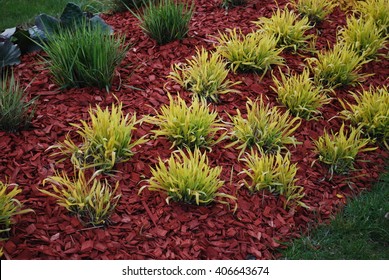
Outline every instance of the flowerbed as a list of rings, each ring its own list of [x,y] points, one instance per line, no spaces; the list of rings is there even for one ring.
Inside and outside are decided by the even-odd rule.
[[[191,95],[167,77],[173,63],[183,62],[195,54],[197,46],[212,50],[218,32],[239,27],[245,34],[256,28],[254,22],[261,16],[270,16],[277,5],[272,1],[250,1],[246,5],[226,10],[221,7],[219,1],[198,0],[187,38],[160,46],[142,32],[138,22],[130,12],[102,16],[118,32],[124,34],[132,45],[117,71],[110,93],[93,88],[59,89],[44,66],[37,64],[40,60],[37,54],[23,55],[21,64],[15,67],[15,74],[26,88],[30,98],[38,96],[36,112],[31,130],[13,134],[0,132],[0,180],[18,184],[23,192],[16,197],[35,212],[17,216],[8,240],[4,242],[4,258],[11,259],[272,259],[279,257],[278,250],[313,224],[327,220],[346,203],[346,198],[369,188],[383,170],[389,152],[380,146],[376,151],[359,153],[353,172],[346,175],[335,175],[329,181],[328,167],[319,163],[312,139],[318,139],[325,131],[339,131],[343,120],[335,117],[343,109],[338,99],[354,102],[349,92],[359,90],[350,86],[337,88],[333,99],[321,109],[322,117],[316,120],[301,120],[301,126],[292,134],[303,144],[295,146],[288,145],[293,163],[297,163],[297,184],[304,187],[305,197],[301,200],[310,208],[298,207],[284,208],[284,200],[268,192],[251,193],[243,185],[244,175],[244,163],[238,160],[239,152],[235,147],[225,148],[232,141],[227,139],[214,146],[208,154],[210,165],[222,167],[221,179],[226,182],[220,191],[237,197],[237,210],[217,202],[203,207],[176,202],[165,203],[166,195],[144,189],[139,196],[139,190],[151,176],[150,168],[158,164],[158,158],[167,160],[172,152],[171,143],[162,137],[154,138],[136,148],[136,153],[129,161],[117,164],[116,179],[120,181],[119,188],[122,195],[107,227],[85,227],[79,220],[38,190],[44,179],[53,174],[53,168],[72,172],[72,165],[67,161],[58,164],[47,148],[64,139],[68,132],[74,135],[74,128],[69,124],[88,119],[88,109],[98,104],[102,109],[116,101],[114,94],[123,104],[123,112],[140,115],[153,115],[162,105],[170,103],[166,92],[177,93],[189,102]],[[221,94],[219,103],[211,105],[224,121],[229,121],[228,115],[236,115],[236,108],[245,113],[247,98],[254,100],[262,96],[267,104],[278,105],[271,74],[269,70],[264,76],[252,73],[230,73],[228,77],[232,82],[243,81],[235,87],[240,93]],[[346,15],[338,6],[327,19],[316,25],[312,32],[320,32],[315,46],[319,50],[332,46],[336,39],[336,28],[346,24]],[[362,87],[388,85],[389,60],[381,57],[364,65],[361,72],[376,74],[367,78]],[[297,54],[285,49],[281,54],[289,68],[301,74],[308,53]],[[138,140],[156,127],[143,122],[133,134]],[[288,1],[278,1],[281,8]],[[282,71],[287,71],[286,66],[281,66]]]

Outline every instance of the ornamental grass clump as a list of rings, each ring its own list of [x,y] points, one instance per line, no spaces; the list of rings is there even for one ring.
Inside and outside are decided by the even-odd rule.
[[[363,65],[370,61],[365,59],[366,58],[354,50],[342,44],[335,44],[333,49],[319,52],[317,58],[308,58],[307,60],[314,74],[314,81],[319,85],[330,88],[349,85],[353,85],[361,81],[369,75],[360,73]]]
[[[110,35],[108,31],[97,25],[93,27],[84,22],[75,28],[62,29],[58,32],[54,34],[48,35],[48,41],[44,41],[41,45],[48,57],[44,59],[56,83],[63,88],[74,87],[97,87],[109,91],[114,76],[115,70],[125,56],[127,49],[124,36],[116,36]]]
[[[281,113],[277,107],[272,107],[268,104],[265,106],[261,98],[260,102],[249,100],[246,105],[247,115],[245,119],[239,109],[237,111],[237,115],[230,117],[232,119],[233,125],[232,137],[236,139],[234,142],[227,146],[228,147],[240,144],[237,148],[241,150],[239,156],[240,156],[248,149],[256,147],[261,151],[268,152],[275,152],[285,148],[285,145],[291,144],[295,145],[299,143],[292,134],[300,126],[299,118],[289,118],[289,112]]]
[[[276,86],[271,88],[278,94],[278,101],[285,105],[294,116],[297,116],[308,120],[316,117],[320,112],[320,108],[331,101],[331,98],[328,98],[324,91],[320,86],[316,86],[313,81],[309,76],[310,75],[309,71],[306,67],[301,74],[287,77],[280,71],[281,81],[273,74],[273,81]]]
[[[156,2],[149,0],[142,10],[138,9],[136,13],[133,13],[140,22],[140,26],[144,32],[157,42],[159,46],[178,39],[183,39],[187,34],[189,30],[189,25],[194,9],[194,2],[182,0],[161,0]]]
[[[379,50],[385,46],[386,41],[387,37],[382,37],[382,29],[379,29],[375,24],[372,18],[365,19],[364,18],[348,17],[346,27],[342,28],[338,33],[337,37],[338,41],[342,44],[347,48],[351,49],[358,53],[358,55],[362,56],[368,59],[376,57]]]
[[[310,22],[314,23],[318,23],[324,20],[328,15],[332,13],[333,9],[338,5],[332,1],[310,0],[293,0],[291,3],[297,10],[301,15],[309,18]]]
[[[146,188],[151,191],[159,191],[167,194],[166,202],[175,201],[180,201],[191,204],[204,205],[211,203],[217,198],[224,198],[236,200],[234,196],[219,192],[217,191],[224,185],[224,181],[219,179],[222,170],[219,166],[212,168],[209,165],[209,161],[205,151],[203,154],[197,147],[193,152],[190,150],[179,150],[173,153],[171,157],[167,160],[167,166],[161,158],[155,168],[151,168],[152,177],[148,181],[148,185],[142,187],[139,192],[140,193]],[[225,204],[230,204],[226,201],[218,200],[216,201]]]
[[[11,224],[13,223],[12,219],[14,216],[23,214],[34,211],[31,209],[23,209],[23,204],[15,197],[23,191],[14,184],[7,184],[0,181],[0,241],[5,240],[8,236],[8,234],[11,229]]]
[[[284,60],[279,54],[283,51],[277,48],[277,41],[276,37],[265,34],[259,32],[255,32],[244,35],[240,32],[234,29],[229,31],[229,33],[219,33],[219,35],[216,39],[218,43],[216,49],[218,54],[227,60],[230,64],[233,71],[252,71],[263,72],[264,76],[267,71],[271,69],[273,65],[284,65]]]
[[[233,93],[240,92],[231,88],[240,83],[238,82],[234,83],[227,78],[229,72],[226,68],[227,64],[221,57],[214,53],[209,54],[203,47],[201,50],[197,50],[195,56],[191,59],[187,59],[186,64],[174,64],[172,67],[172,71],[169,76],[171,78],[187,90],[189,90],[198,97],[206,99],[207,101],[218,102],[220,94]]]
[[[383,141],[387,148],[389,149],[389,145],[387,141],[389,138],[389,93],[387,87],[380,88],[371,88],[368,90],[363,90],[362,93],[352,93],[356,103],[352,104],[343,102],[340,100],[344,109],[341,113],[345,118],[351,121],[354,126],[361,126],[364,132],[369,135],[369,137],[378,139]]]
[[[77,216],[81,222],[87,225],[100,226],[106,225],[109,221],[110,216],[116,207],[121,195],[117,193],[119,182],[116,182],[115,187],[112,187],[107,180],[101,181],[94,177],[88,179],[83,169],[74,172],[76,174],[75,178],[71,178],[64,172],[61,173],[56,170],[54,175],[47,178],[43,181],[43,185],[49,182],[53,190],[38,189],[43,193],[56,199],[58,204]]]
[[[20,87],[19,81],[15,80],[13,72],[9,75],[8,73],[3,73],[0,77],[0,130],[11,132],[14,132],[19,130],[28,128],[32,119],[34,115],[34,103],[36,98],[31,99],[30,101],[26,101],[26,94],[25,90]]]
[[[97,106],[95,110],[89,109],[90,124],[81,119],[81,125],[75,124],[71,125],[78,129],[77,133],[81,138],[81,145],[76,145],[68,134],[64,142],[50,147],[61,150],[53,155],[59,154],[68,156],[70,155],[72,163],[79,168],[83,169],[92,167],[96,169],[100,172],[110,172],[116,163],[128,161],[134,153],[132,150],[136,146],[147,141],[143,137],[133,142],[133,131],[136,130],[135,125],[139,123],[135,113],[131,116],[122,112],[122,102],[118,106],[112,103],[111,112],[108,107],[104,110]]]
[[[284,157],[279,151],[275,154],[262,154],[260,155],[256,152],[252,152],[247,154],[245,158],[241,160],[246,163],[247,169],[241,171],[249,177],[249,181],[244,180],[245,186],[252,192],[260,191],[265,189],[277,194],[285,196],[284,208],[292,204],[297,204],[301,206],[308,207],[300,200],[305,196],[303,187],[298,186],[295,184],[297,180],[295,177],[298,169],[296,164],[292,164],[290,161],[290,156],[288,152]]]
[[[277,46],[280,47],[293,48],[295,52],[300,48],[306,45],[308,41],[314,36],[304,34],[313,27],[309,25],[309,21],[308,17],[304,17],[300,18],[299,14],[295,14],[297,13],[286,8],[282,12],[279,8],[270,18],[262,17],[253,22],[260,28],[260,32],[266,33],[269,37],[275,37],[277,40]]]
[[[375,150],[377,147],[366,147],[371,140],[367,138],[362,138],[362,131],[360,127],[356,128],[352,127],[346,133],[344,122],[337,133],[333,133],[329,134],[326,130],[324,133],[318,140],[314,140],[315,150],[318,155],[318,160],[329,166],[329,171],[331,175],[331,179],[334,173],[338,174],[347,173],[353,167],[356,157],[359,152],[365,152]]]
[[[378,29],[382,29],[384,34],[382,35],[387,35],[389,30],[389,0],[367,0],[365,1],[358,1],[355,9],[358,14],[362,17],[367,18],[371,18],[374,22],[377,25]]]
[[[203,147],[210,147],[218,143],[225,138],[226,132],[220,135],[218,139],[215,139],[219,131],[227,129],[225,126],[220,120],[216,111],[210,111],[210,110],[205,101],[203,101],[198,98],[194,98],[190,106],[179,96],[174,100],[169,93],[169,105],[165,105],[160,109],[161,113],[153,117],[146,118],[145,121],[156,125],[160,128],[152,131],[157,136],[165,136],[173,143],[171,147],[185,147],[191,149]]]

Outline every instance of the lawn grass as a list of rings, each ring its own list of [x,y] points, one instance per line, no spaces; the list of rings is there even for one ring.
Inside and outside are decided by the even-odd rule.
[[[354,199],[350,200],[344,210],[335,217],[329,225],[322,225],[305,236],[294,241],[283,253],[283,258],[297,260],[337,260],[341,259],[354,260],[389,260],[389,171],[386,171],[371,192],[364,193]]]
[[[79,4],[85,9],[93,10],[95,12],[107,9],[110,7],[111,0],[36,0],[32,1],[24,0],[0,0],[0,32],[5,29],[22,24],[31,24],[34,22],[34,18],[41,13],[46,13],[46,14],[58,17],[61,13],[68,2]]]

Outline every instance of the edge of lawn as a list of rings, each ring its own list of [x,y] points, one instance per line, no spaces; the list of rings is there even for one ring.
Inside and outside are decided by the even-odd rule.
[[[329,224],[321,224],[316,228],[288,244],[288,248],[282,251],[282,255],[281,259],[296,260],[338,260],[342,259],[353,260],[389,260],[389,162],[387,162],[386,172],[382,173],[379,180],[370,191],[365,191],[353,198],[349,199],[347,205],[331,220]]]

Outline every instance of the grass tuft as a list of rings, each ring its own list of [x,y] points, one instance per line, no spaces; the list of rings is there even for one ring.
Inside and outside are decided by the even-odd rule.
[[[241,82],[236,82],[234,83],[227,79],[229,71],[226,69],[227,63],[224,62],[221,57],[214,53],[209,54],[203,47],[201,50],[197,50],[196,55],[191,59],[187,59],[187,64],[173,64],[172,71],[169,76],[171,78],[186,89],[194,93],[197,97],[206,99],[207,101],[218,102],[220,94],[235,93],[240,92],[231,88]]]
[[[224,181],[219,179],[222,169],[221,167],[210,168],[206,152],[202,153],[197,148],[193,151],[187,150],[186,153],[182,150],[177,151],[168,159],[166,167],[165,162],[160,159],[155,169],[151,167],[152,177],[148,181],[148,185],[141,188],[139,194],[146,188],[152,191],[159,191],[167,194],[166,202],[169,203],[170,200],[176,201],[180,201],[191,204],[204,205],[211,203],[218,197],[236,200],[232,195],[218,192],[219,189],[224,185]],[[218,203],[228,204],[228,201],[217,200]]]
[[[316,117],[320,112],[320,108],[324,105],[329,103],[332,99],[327,97],[324,90],[320,86],[316,86],[313,81],[309,76],[310,75],[309,71],[306,67],[301,75],[293,75],[286,77],[280,70],[281,81],[273,75],[273,81],[276,86],[271,88],[277,93],[279,101],[287,107],[294,116],[297,116],[308,120]]]
[[[376,147],[366,147],[371,140],[367,138],[362,138],[362,131],[360,127],[356,128],[353,127],[346,133],[344,122],[339,131],[335,133],[330,134],[325,130],[324,133],[318,140],[314,140],[315,150],[318,155],[318,160],[328,165],[331,177],[335,173],[339,174],[346,173],[351,169],[352,169],[358,153],[363,152],[372,151],[376,149]]]
[[[43,193],[49,196],[56,198],[58,205],[64,207],[70,212],[78,216],[81,222],[95,226],[101,226],[106,225],[109,221],[109,217],[114,210],[121,196],[120,194],[116,194],[119,185],[118,181],[113,189],[107,180],[101,181],[93,177],[88,180],[83,170],[78,170],[76,177],[71,180],[65,172],[59,173],[57,170],[54,175],[49,177],[44,180],[43,184],[50,183],[53,189],[51,192],[43,189],[38,189]]]
[[[84,22],[79,28],[62,30],[56,34],[50,35],[47,42],[43,42],[42,46],[48,57],[44,59],[57,84],[64,88],[71,87],[91,87],[105,88],[108,92],[115,74],[115,69],[120,63],[125,56],[127,49],[124,36],[113,36],[109,34],[99,26],[91,27]]]
[[[389,93],[387,87],[383,87],[381,88],[371,88],[368,90],[363,90],[362,93],[351,93],[355,100],[356,104],[345,103],[340,100],[344,109],[341,113],[345,118],[351,121],[354,126],[361,126],[364,132],[372,138],[382,140],[389,150],[389,143],[387,142],[389,139]]]
[[[308,58],[307,60],[314,74],[314,79],[315,83],[324,87],[332,88],[349,85],[354,85],[362,81],[369,75],[360,73],[363,65],[369,62],[365,57],[361,55],[350,47],[343,44],[336,44],[332,49],[319,52],[317,58]]]
[[[289,118],[289,112],[280,113],[277,107],[272,107],[268,104],[265,106],[261,98],[260,102],[249,100],[246,105],[247,113],[246,119],[242,114],[238,108],[236,116],[230,116],[233,123],[232,137],[236,139],[234,142],[226,147],[229,147],[240,144],[237,148],[241,150],[239,156],[240,156],[247,150],[255,147],[260,151],[269,152],[273,152],[285,149],[285,145],[290,144],[295,145],[299,143],[292,134],[300,126],[299,118]]]
[[[185,0],[161,0],[156,2],[151,0],[144,5],[143,10],[137,9],[137,12],[133,12],[140,22],[140,26],[144,31],[148,35],[155,40],[160,45],[162,45],[175,40],[182,39],[186,36],[189,30],[189,25],[194,9],[194,2],[190,2]]]
[[[259,32],[262,32],[266,34],[270,37],[274,37],[277,38],[277,47],[291,48],[295,51],[302,47],[306,46],[308,41],[314,36],[312,35],[305,35],[305,33],[313,27],[309,23],[309,19],[306,17],[299,18],[299,14],[297,14],[292,10],[286,8],[283,10],[277,9],[270,18],[262,17],[257,20],[253,22],[260,28]]]
[[[216,48],[218,54],[227,60],[230,64],[233,71],[252,71],[263,72],[263,76],[274,65],[284,65],[284,60],[280,55],[282,49],[277,49],[277,38],[273,36],[272,37],[259,32],[255,32],[244,35],[240,32],[234,29],[229,31],[229,33],[219,33],[219,35],[216,39],[218,44]]]
[[[30,122],[34,115],[34,103],[36,98],[26,101],[26,92],[20,86],[19,82],[15,78],[13,72],[9,76],[8,73],[3,73],[0,77],[0,129],[5,131],[12,132],[28,128],[30,124]]]
[[[122,102],[117,106],[113,104],[110,112],[108,107],[104,110],[97,106],[96,110],[89,109],[91,124],[81,119],[81,125],[71,124],[78,129],[77,133],[82,139],[80,146],[76,145],[68,134],[64,142],[49,147],[49,149],[57,148],[60,151],[52,154],[66,156],[63,160],[70,156],[72,163],[80,169],[91,168],[95,168],[99,172],[110,172],[114,167],[116,163],[128,161],[133,154],[133,148],[147,141],[143,137],[133,142],[132,132],[136,129],[135,125],[139,123],[135,113],[131,116],[122,112]]]
[[[303,187],[298,186],[295,184],[297,180],[295,177],[298,169],[296,164],[292,164],[290,161],[290,154],[288,153],[283,157],[279,151],[275,154],[266,154],[258,155],[258,152],[252,152],[247,154],[245,158],[241,159],[246,163],[247,169],[241,171],[249,177],[249,181],[244,180],[244,183],[251,192],[260,191],[266,189],[273,193],[281,195],[285,197],[284,208],[295,205],[299,205],[307,208],[309,207],[300,200],[305,196]]]
[[[6,184],[0,181],[0,241],[5,240],[8,234],[11,229],[11,224],[13,223],[12,219],[15,215],[19,215],[23,214],[34,211],[31,209],[23,209],[23,204],[15,197],[23,191],[17,186],[13,184]]]
[[[290,3],[292,3],[293,7],[295,7],[300,14],[309,18],[309,20],[313,23],[318,23],[324,20],[333,10],[337,5],[334,1],[307,0],[294,0]]]

